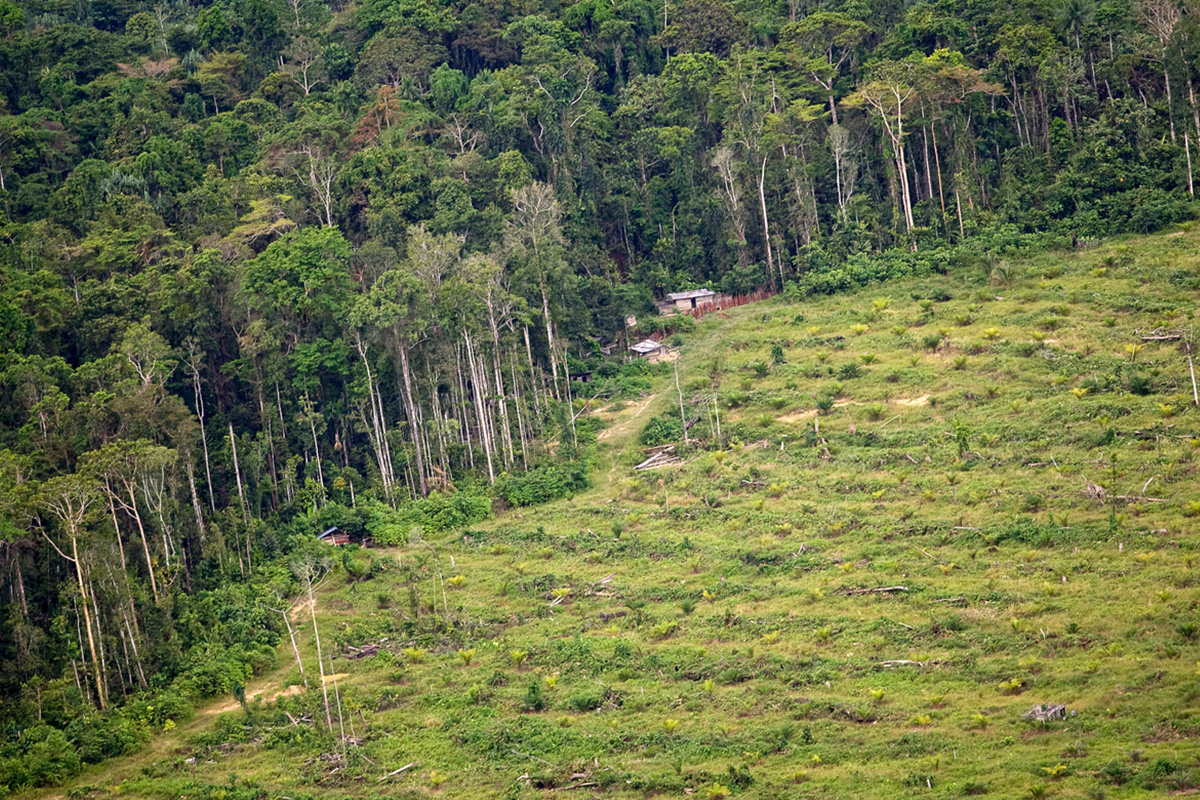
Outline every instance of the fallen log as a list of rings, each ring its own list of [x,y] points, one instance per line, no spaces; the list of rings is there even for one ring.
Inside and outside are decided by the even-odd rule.
[[[387,779],[402,773],[411,768],[419,765],[419,762],[414,761],[394,771],[389,773],[379,780],[379,782],[387,781]]]
[[[844,595],[861,595],[881,593],[908,592],[909,588],[904,586],[891,586],[889,587],[867,588],[847,589],[843,589],[840,593]]]

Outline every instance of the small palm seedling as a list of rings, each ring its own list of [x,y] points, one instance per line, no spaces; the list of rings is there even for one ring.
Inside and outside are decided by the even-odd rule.
[[[996,339],[999,335],[999,329],[995,327],[990,327],[985,329],[982,333],[982,337],[986,340],[992,340]]]
[[[564,715],[558,719],[557,723],[560,728],[568,728],[572,726],[573,722],[572,718],[568,716]]]
[[[413,647],[408,647],[403,650],[403,653],[410,663],[421,663],[424,659],[427,653],[424,649]]]
[[[1015,677],[1005,681],[1001,681],[998,685],[998,688],[1002,694],[1016,694],[1020,692],[1025,683],[1023,679]]]
[[[780,635],[780,631],[774,631],[764,634],[761,638],[761,642],[765,645],[771,645],[775,643]]]
[[[1048,775],[1052,780],[1059,780],[1066,774],[1068,769],[1066,765],[1061,763],[1059,763],[1050,767],[1043,767],[1042,771]]]
[[[447,780],[448,776],[447,774],[435,770],[431,770],[428,777],[429,782],[431,787],[435,789],[439,788]]]
[[[715,686],[713,679],[709,678],[704,681],[702,688],[705,693],[712,694],[714,690]]]
[[[469,667],[476,653],[476,649],[473,648],[469,649],[460,649],[457,651],[457,655],[465,667]]]
[[[866,324],[859,323],[851,326],[851,330],[855,336],[861,336],[866,333],[869,328]]]
[[[655,627],[653,631],[657,638],[664,639],[669,637],[678,631],[679,626],[677,622],[672,620],[663,623]]]
[[[876,704],[882,703],[886,694],[884,690],[880,689],[870,689],[869,693]]]
[[[877,312],[881,312],[888,309],[890,307],[891,299],[889,296],[884,298],[878,298],[872,301],[872,307]]]
[[[664,731],[669,734],[673,734],[678,728],[680,723],[680,719],[670,718],[662,720],[662,726]]]
[[[517,649],[510,650],[510,661],[513,666],[519,667],[525,664],[528,659],[529,655],[528,651]]]
[[[680,608],[685,616],[690,615],[695,611],[695,603],[689,599],[684,599],[680,604]]]
[[[860,355],[860,359],[864,365],[870,365],[876,361],[877,357],[872,353],[865,353]]]
[[[1125,345],[1124,351],[1130,356],[1130,364],[1132,365],[1136,363],[1136,358],[1142,349],[1142,345],[1137,343]]]
[[[928,299],[924,299],[917,302],[923,313],[930,315],[935,305],[935,301]]]
[[[552,674],[544,677],[544,682],[546,683],[547,687],[552,689],[555,688],[561,674],[557,671]]]
[[[953,366],[955,370],[961,371],[968,365],[968,357],[964,355],[954,357],[953,362]]]
[[[1032,330],[1030,335],[1035,341],[1044,346],[1048,337],[1048,332],[1041,330],[1035,329]]]
[[[1081,399],[1089,394],[1090,387],[1086,386],[1081,386],[1077,387],[1073,387],[1068,391],[1078,399]]]
[[[705,788],[705,793],[707,797],[713,799],[718,798],[729,797],[731,794],[731,790],[726,786],[715,782]]]
[[[919,713],[910,718],[909,723],[911,725],[919,727],[925,727],[930,725],[932,721],[930,714]]]
[[[446,580],[446,583],[453,588],[457,588],[462,586],[466,583],[466,579],[462,574],[456,575]]]
[[[983,713],[977,713],[971,716],[971,721],[974,728],[981,729],[987,728],[990,723],[989,717]]]
[[[815,632],[815,637],[818,642],[826,643],[830,640],[833,632],[833,630],[831,626],[826,625],[818,628]]]

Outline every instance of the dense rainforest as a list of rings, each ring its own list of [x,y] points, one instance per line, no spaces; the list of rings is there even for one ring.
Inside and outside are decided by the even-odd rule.
[[[656,296],[680,289],[828,291],[897,273],[947,269],[1035,243],[1148,231],[1192,216],[1200,130],[1198,9],[1174,0],[938,0],[934,2],[749,0],[509,0],[195,0],[0,0],[0,724],[0,787],[52,783],[90,763],[133,749],[201,698],[237,691],[285,639],[283,609],[330,565],[314,534],[332,526],[387,542],[470,523],[499,503],[524,505],[568,494],[586,483],[590,432],[580,397],[635,390],[647,366],[602,357],[601,345],[626,343],[626,314],[646,320]],[[346,570],[373,569],[356,555]]]

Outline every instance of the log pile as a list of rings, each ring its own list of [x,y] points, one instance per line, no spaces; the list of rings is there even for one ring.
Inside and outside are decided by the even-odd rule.
[[[681,463],[681,459],[674,455],[675,449],[675,445],[666,445],[660,447],[652,448],[646,452],[651,454],[643,461],[634,467],[635,470],[646,470]]]

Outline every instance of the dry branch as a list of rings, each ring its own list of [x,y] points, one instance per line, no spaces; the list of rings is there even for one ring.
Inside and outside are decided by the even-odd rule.
[[[843,589],[840,593],[846,595],[861,595],[883,593],[908,592],[908,587],[902,586],[891,586],[889,587],[868,588],[848,589]]]
[[[419,762],[414,761],[390,773],[389,773],[379,780],[379,782],[383,782],[389,778],[404,772],[411,768],[419,765]]]

